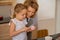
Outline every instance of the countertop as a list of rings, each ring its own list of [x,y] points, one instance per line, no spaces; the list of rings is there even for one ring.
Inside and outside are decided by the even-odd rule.
[[[10,17],[5,17],[7,18],[2,18],[4,19],[0,21],[0,24],[7,23],[9,23],[10,19]]]

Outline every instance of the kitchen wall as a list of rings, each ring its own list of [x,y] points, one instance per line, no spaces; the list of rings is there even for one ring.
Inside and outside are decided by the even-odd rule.
[[[0,16],[1,16],[5,17],[10,16],[11,12],[11,6],[7,5],[3,5],[5,6],[0,6]]]
[[[60,0],[56,0],[57,4],[56,5],[56,33],[60,33]]]
[[[22,3],[26,0],[16,0],[16,3]]]
[[[47,29],[50,36],[51,35],[56,33],[55,26],[55,10],[56,0],[38,0],[39,8],[38,13],[37,11],[38,23],[38,30],[45,29]]]
[[[56,0],[38,0],[39,7],[38,14],[38,20],[48,19],[55,18],[55,4]]]

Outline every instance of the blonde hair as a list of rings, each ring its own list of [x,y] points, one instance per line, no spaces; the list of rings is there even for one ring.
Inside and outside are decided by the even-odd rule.
[[[12,16],[13,19],[14,17],[15,19],[16,15],[15,13],[19,13],[21,10],[26,9],[28,8],[24,5],[20,3],[16,4],[16,6],[14,8],[14,12]]]
[[[35,0],[26,0],[24,3],[24,5],[26,5],[28,9],[29,6],[35,9],[35,14],[37,11],[39,6],[38,5],[37,1]],[[32,18],[34,16],[33,14]]]

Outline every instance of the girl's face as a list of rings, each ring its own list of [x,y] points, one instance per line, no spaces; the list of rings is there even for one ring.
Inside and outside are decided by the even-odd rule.
[[[29,17],[33,16],[35,13],[35,9],[29,6],[28,8],[27,15]]]
[[[24,9],[22,10],[18,13],[16,13],[16,17],[20,20],[21,20],[25,19],[26,15],[27,9]]]

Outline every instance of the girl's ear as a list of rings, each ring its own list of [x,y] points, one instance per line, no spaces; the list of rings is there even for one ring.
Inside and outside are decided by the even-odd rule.
[[[13,12],[16,14],[18,12]]]

